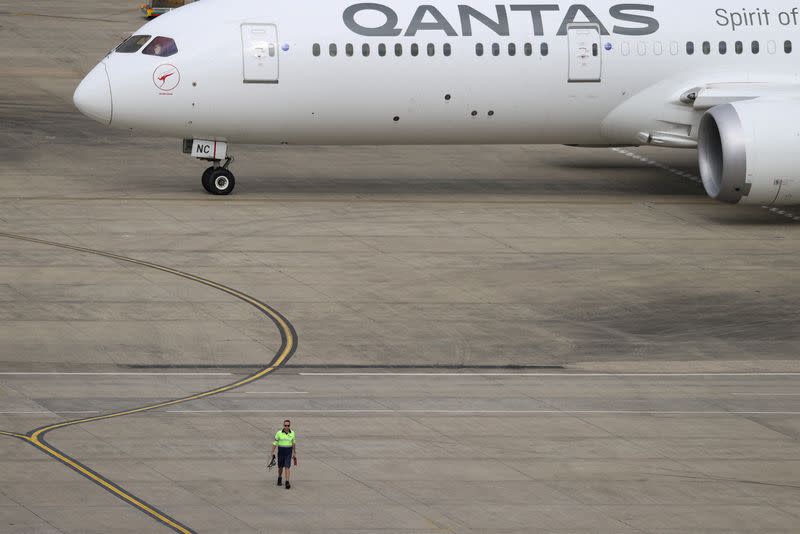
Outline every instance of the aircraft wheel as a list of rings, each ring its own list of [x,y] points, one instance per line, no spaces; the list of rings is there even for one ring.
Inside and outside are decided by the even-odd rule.
[[[227,195],[231,193],[235,186],[235,179],[233,174],[228,170],[221,167],[216,169],[212,172],[208,181],[210,190],[211,193],[217,195]]]
[[[207,192],[213,194],[214,192],[211,187],[211,181],[210,183],[211,176],[215,169],[212,165],[203,172],[201,181],[204,188]]]

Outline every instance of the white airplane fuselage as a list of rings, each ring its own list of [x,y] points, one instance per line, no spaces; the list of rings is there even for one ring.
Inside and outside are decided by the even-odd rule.
[[[800,72],[800,12],[793,1],[765,0],[753,8],[683,0],[553,2],[540,4],[502,3],[477,0],[461,3],[436,0],[424,4],[393,0],[366,3],[350,0],[279,2],[268,0],[200,0],[145,24],[134,34],[173,38],[178,51],[167,57],[112,51],[88,78],[99,79],[103,69],[108,77],[111,109],[85,112],[115,127],[192,139],[264,144],[419,144],[550,143],[593,146],[655,144],[696,147],[699,122],[707,109],[694,104],[700,90],[723,103],[762,96],[775,88],[797,85]],[[75,100],[81,110],[98,89],[86,89],[79,99],[80,86]]]

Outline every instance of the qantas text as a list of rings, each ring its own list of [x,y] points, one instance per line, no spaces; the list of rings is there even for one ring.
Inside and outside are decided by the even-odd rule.
[[[659,21],[650,15],[656,10],[651,4],[626,3],[610,6],[608,24],[604,24],[598,15],[585,4],[572,4],[562,14],[561,6],[554,4],[524,4],[494,5],[494,12],[486,13],[465,4],[457,5],[457,21],[454,26],[455,14],[449,19],[434,5],[418,5],[405,27],[400,25],[400,17],[396,11],[387,5],[376,3],[358,3],[347,7],[343,13],[344,24],[357,35],[379,37],[414,36],[421,31],[439,31],[448,36],[472,36],[474,24],[482,25],[500,36],[510,36],[509,17],[522,17],[530,21],[533,36],[544,36],[547,24],[559,24],[555,35],[566,35],[569,24],[576,22],[588,22],[597,24],[602,35],[611,34],[637,36],[654,34],[659,28]],[[364,26],[356,18],[367,14],[371,19],[377,15],[381,22],[377,25]]]

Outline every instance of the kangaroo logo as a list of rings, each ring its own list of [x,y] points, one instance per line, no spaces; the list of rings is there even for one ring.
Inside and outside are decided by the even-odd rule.
[[[156,68],[153,74],[153,81],[155,85],[160,91],[165,92],[171,91],[176,88],[180,81],[180,74],[177,68],[171,64],[162,64]]]

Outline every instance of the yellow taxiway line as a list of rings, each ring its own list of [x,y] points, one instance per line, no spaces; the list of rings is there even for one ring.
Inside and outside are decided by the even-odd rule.
[[[146,412],[224,393],[243,386],[265,377],[287,362],[297,349],[297,335],[291,323],[276,310],[251,296],[229,287],[196,275],[150,262],[103,251],[25,236],[0,232],[1,237],[56,247],[73,251],[101,256],[142,266],[178,276],[217,289],[251,305],[270,318],[277,328],[281,336],[282,343],[268,366],[246,377],[229,384],[206,391],[170,400],[147,405],[132,409],[62,422],[40,427],[24,434],[0,430],[0,435],[18,438],[28,443],[74,470],[105,489],[120,499],[150,516],[177,532],[188,534],[194,532],[191,528],[172,518],[152,505],[134,495],[92,469],[51,445],[44,438],[47,433],[61,428]]]

